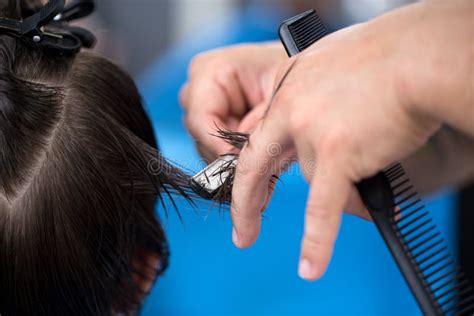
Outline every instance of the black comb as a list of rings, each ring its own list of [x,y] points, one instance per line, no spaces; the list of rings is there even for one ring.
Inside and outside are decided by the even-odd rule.
[[[448,251],[444,241],[417,194],[406,175],[401,164],[397,163],[387,168],[372,178],[361,181],[357,186],[359,192],[377,227],[421,309],[424,315],[474,315],[474,293],[472,287],[453,257]],[[310,10],[286,21],[281,26],[279,32],[280,37],[290,57],[295,55],[307,48],[325,36],[329,34],[314,10]]]

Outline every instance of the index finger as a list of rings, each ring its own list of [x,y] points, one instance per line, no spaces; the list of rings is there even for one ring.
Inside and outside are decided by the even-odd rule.
[[[285,120],[278,115],[273,115],[260,123],[241,152],[238,160],[232,193],[232,198],[231,215],[234,227],[233,232],[233,241],[236,246],[242,248],[247,247],[254,243],[258,236],[260,230],[261,218],[261,213],[266,204],[269,192],[268,188],[270,180],[273,174],[278,173],[279,162],[288,152],[290,141],[286,128]]]

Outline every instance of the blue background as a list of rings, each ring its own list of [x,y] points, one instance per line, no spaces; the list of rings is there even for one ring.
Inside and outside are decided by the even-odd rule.
[[[305,204],[308,186],[293,168],[291,173],[282,177],[264,220],[260,239],[251,249],[243,251],[234,248],[231,242],[231,224],[227,211],[219,211],[204,203],[193,209],[186,202],[177,201],[184,220],[183,224],[173,211],[165,218],[163,210],[158,210],[168,237],[171,249],[171,264],[165,276],[160,278],[143,308],[143,315],[369,315],[419,315],[417,306],[375,228],[372,224],[350,216],[345,216],[331,265],[323,279],[314,283],[308,283],[299,279],[296,272],[299,254]],[[175,48],[157,62],[138,82],[148,108],[164,155],[173,161],[196,172],[201,167],[191,139],[180,122],[182,114],[177,101],[180,85],[185,82],[188,63],[194,54],[211,48],[240,42],[261,41],[275,39],[277,26],[284,16],[281,12],[270,12],[254,7],[223,21],[214,21],[215,27],[202,30],[191,40]],[[440,197],[429,199],[427,205],[450,244],[454,249],[454,194],[446,193]]]

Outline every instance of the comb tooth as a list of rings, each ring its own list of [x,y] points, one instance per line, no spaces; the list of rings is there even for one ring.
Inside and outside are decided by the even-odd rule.
[[[309,27],[314,28],[318,27],[319,26],[323,26],[321,21],[319,20],[317,16],[313,14],[302,20],[289,27],[294,28],[295,32],[294,34],[296,35],[300,35],[302,31],[309,28]]]
[[[436,293],[437,292],[441,289],[456,281],[460,281],[458,280],[463,278],[462,277],[461,275],[457,275],[453,278],[451,278],[446,281],[437,287],[433,289],[432,288],[432,293]]]
[[[474,299],[474,292],[471,291],[473,291],[473,287],[469,280],[470,279],[464,278],[466,281],[468,285],[465,287],[463,293],[459,292],[458,295],[459,298],[462,298],[464,296],[465,298],[470,297],[468,298]],[[468,295],[463,295],[466,294]]]
[[[388,180],[389,178],[390,183],[393,183],[398,180],[402,178],[406,175],[403,169],[394,170],[394,171],[390,173],[384,173],[387,178]],[[405,177],[404,179],[405,179],[409,180]]]
[[[405,174],[404,170],[399,170],[397,171],[392,174],[386,177],[389,179],[390,182],[396,181],[395,180],[400,178],[400,177],[405,175]]]
[[[430,274],[424,275],[425,280],[426,280],[435,275],[444,269],[450,266],[451,264],[451,262],[448,262],[446,263],[429,273]]]
[[[420,256],[429,251],[435,247],[443,243],[443,239],[441,238],[436,241],[422,250],[421,250],[417,253],[412,255],[412,256],[414,259]]]
[[[417,244],[413,246],[409,247],[411,251],[413,251],[422,246],[422,245],[427,243],[436,237],[440,235],[440,234],[441,233],[437,232],[435,233],[421,241]]]
[[[394,191],[404,185],[409,183],[411,181],[407,179],[404,180],[399,183],[393,185],[392,187],[392,191]]]
[[[428,212],[424,211],[426,212],[424,212],[408,222],[403,225],[399,226],[398,229],[401,233],[401,231],[415,223],[424,217],[428,215]]]
[[[399,219],[395,221],[395,224],[399,224],[417,213],[425,207],[423,206],[421,206],[419,207],[405,215],[401,215],[403,216]],[[417,204],[420,200],[418,200],[405,207],[394,213],[394,216],[396,216],[407,209]]]
[[[290,32],[299,51],[302,51],[315,42],[328,34],[322,22],[316,14],[312,14],[303,19],[288,26]]]
[[[474,299],[474,297],[466,297],[466,298],[460,301],[454,305],[450,308],[445,311],[446,314],[453,311],[457,308],[459,308],[463,305],[467,303],[472,302]],[[457,313],[457,315],[461,315],[464,313],[461,311]]]
[[[395,198],[400,197],[405,193],[413,189],[413,186],[411,185],[407,187],[400,191],[401,192],[394,193],[394,196],[397,197]]]
[[[392,187],[392,191],[393,191],[410,182],[408,181],[410,180],[406,179],[397,184],[393,186]]]
[[[445,310],[443,310],[443,314],[446,315],[447,315],[456,311],[456,310],[459,306],[457,304],[453,304],[453,305]],[[460,315],[457,313],[455,314],[453,315]],[[456,297],[455,295],[454,297]]]
[[[426,271],[440,263],[451,257],[450,253],[445,255],[439,258],[433,262],[422,268],[421,269],[422,271]],[[453,260],[449,260],[454,264],[455,262]]]
[[[384,169],[384,173],[387,177],[392,176],[392,175],[401,171],[403,171],[403,166],[402,168],[401,164],[398,164],[394,166],[385,170]]]
[[[460,270],[460,268],[458,267],[454,269],[449,271],[450,272],[445,273],[442,275],[438,277],[432,281],[431,281],[426,285],[429,287],[433,286],[433,285],[442,280],[448,276],[454,273],[458,273]],[[463,276],[462,272],[461,274],[457,275],[452,279],[455,279],[460,277],[464,277]]]
[[[407,239],[407,237],[416,232],[431,222],[431,218],[418,225],[409,231],[400,236],[405,240],[405,244],[409,244],[421,237],[422,237],[428,233],[436,228],[436,226],[432,225],[421,232],[414,236],[409,239]]]
[[[311,29],[307,31],[307,33],[301,35],[301,37],[296,37],[297,42],[300,49],[302,51],[308,47],[315,42],[314,38],[317,37],[319,32],[314,30],[311,30]]]
[[[456,316],[459,315],[459,316],[466,315],[468,315],[466,314],[474,311],[474,303],[464,308],[456,314]],[[472,314],[470,315],[472,316]]]
[[[310,18],[302,20],[300,23],[295,23],[294,25],[290,25],[290,27],[289,27],[292,31],[293,36],[295,37],[301,35],[302,32],[307,30],[307,29],[312,27],[314,22],[314,18],[310,17]]]
[[[396,163],[386,168],[384,171],[386,174],[394,171],[395,170],[402,168],[401,163]]]
[[[301,48],[301,50],[305,50],[303,49],[310,44],[316,41],[319,36],[318,34],[321,33],[321,30],[317,28],[313,28],[313,24],[309,24],[298,30],[295,30],[294,36],[295,40]]]
[[[387,177],[393,181],[393,179],[397,179],[398,178],[401,176],[405,175],[405,173],[403,169],[404,168],[400,168],[398,169],[397,169],[387,175]]]
[[[401,166],[401,163],[399,162],[395,162],[391,164],[387,167],[387,169],[390,168],[397,166]]]
[[[421,232],[404,243],[406,243],[408,245],[412,243],[413,241],[417,240],[422,237],[426,235],[431,231],[432,231],[437,227],[433,226],[430,226],[430,227]]]
[[[444,247],[440,248],[432,253],[421,260],[417,262],[419,266],[420,266],[444,251],[448,249],[447,248],[446,246],[442,246]]]
[[[314,33],[323,32],[324,27],[321,22],[316,20],[317,19],[308,19],[299,25],[292,28],[292,33],[296,40],[299,41],[303,40],[307,41],[311,40],[316,41],[314,36],[305,36],[309,33]]]
[[[397,202],[399,203],[396,203],[400,206],[402,204],[406,202],[414,197],[416,197],[417,193],[415,192],[411,194],[403,199]]]
[[[414,215],[418,214],[424,207],[423,205],[419,207],[418,207],[412,211],[407,214],[402,215],[402,217],[401,217],[394,222],[395,224],[400,225],[400,224],[408,219],[409,219]],[[396,212],[394,216],[397,216]]]
[[[459,283],[455,286],[446,291],[439,295],[435,297],[435,300],[439,302],[441,298],[445,297],[447,295],[452,292],[461,288],[465,285],[467,284],[467,280],[463,280],[463,281]]]
[[[457,295],[454,295],[452,296],[448,299],[439,304],[441,307],[446,306],[453,301],[458,298],[463,296],[463,295],[468,293],[473,289],[469,286],[463,290],[458,292]]]

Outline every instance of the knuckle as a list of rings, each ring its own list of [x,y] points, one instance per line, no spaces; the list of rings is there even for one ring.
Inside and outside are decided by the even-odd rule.
[[[193,117],[193,115],[189,115],[189,114],[184,117],[184,122],[186,126],[189,131],[193,136],[197,136],[199,134],[199,130],[198,125]]]
[[[226,63],[220,64],[221,63],[216,63],[215,68],[219,70],[215,77],[216,77],[216,80],[219,84],[223,86],[228,86],[230,82],[231,83],[233,78],[235,78],[237,74],[237,71],[236,66],[230,63]]]
[[[317,226],[321,223],[326,223],[330,221],[333,215],[332,213],[326,210],[328,209],[323,206],[320,202],[313,200],[312,200],[307,203],[307,209],[312,211],[308,211],[306,215],[307,228],[310,232],[311,231]]]
[[[252,144],[244,147],[244,149],[241,153],[238,163],[237,168],[237,174],[241,177],[246,179],[260,177],[268,177],[271,170],[271,157],[268,156],[271,149],[267,146],[259,144],[258,145]],[[278,147],[276,150],[279,151]]]
[[[206,64],[208,59],[209,53],[200,53],[193,57],[190,63],[189,70],[189,75],[192,76],[200,72],[202,66]]]
[[[246,155],[241,155],[237,163],[236,172],[236,177],[242,178],[246,178],[250,177],[254,173],[252,164],[250,160],[251,159],[246,158],[249,153],[246,150]]]
[[[340,216],[338,212],[334,212],[331,208],[325,205],[327,203],[323,203],[315,201],[308,201],[308,209],[305,220],[305,224],[304,231],[306,235],[323,243],[331,243],[336,241],[331,238],[336,238],[332,231],[333,224],[330,224],[335,222],[336,217]]]
[[[232,210],[232,215],[233,221],[237,222],[238,223],[257,223],[260,217],[260,212],[244,212],[238,207],[233,207]]]
[[[341,126],[334,126],[327,131],[323,136],[320,144],[320,148],[321,155],[328,156],[328,158],[333,158],[340,154],[347,146],[347,140],[350,139],[350,135],[348,133],[347,127]]]
[[[228,51],[227,53],[225,49],[223,50],[213,50],[205,52],[195,55],[192,59],[190,63],[189,69],[189,73],[190,77],[192,77],[206,71],[208,72],[217,70],[220,74],[229,63]]]
[[[308,125],[308,117],[307,113],[302,113],[305,111],[290,111],[290,113],[288,117],[289,121],[289,129],[291,134],[294,135],[300,135],[306,131],[309,126]]]
[[[189,105],[187,101],[188,101],[189,85],[187,82],[181,89],[179,93],[179,102],[182,108],[185,110],[187,109]]]

